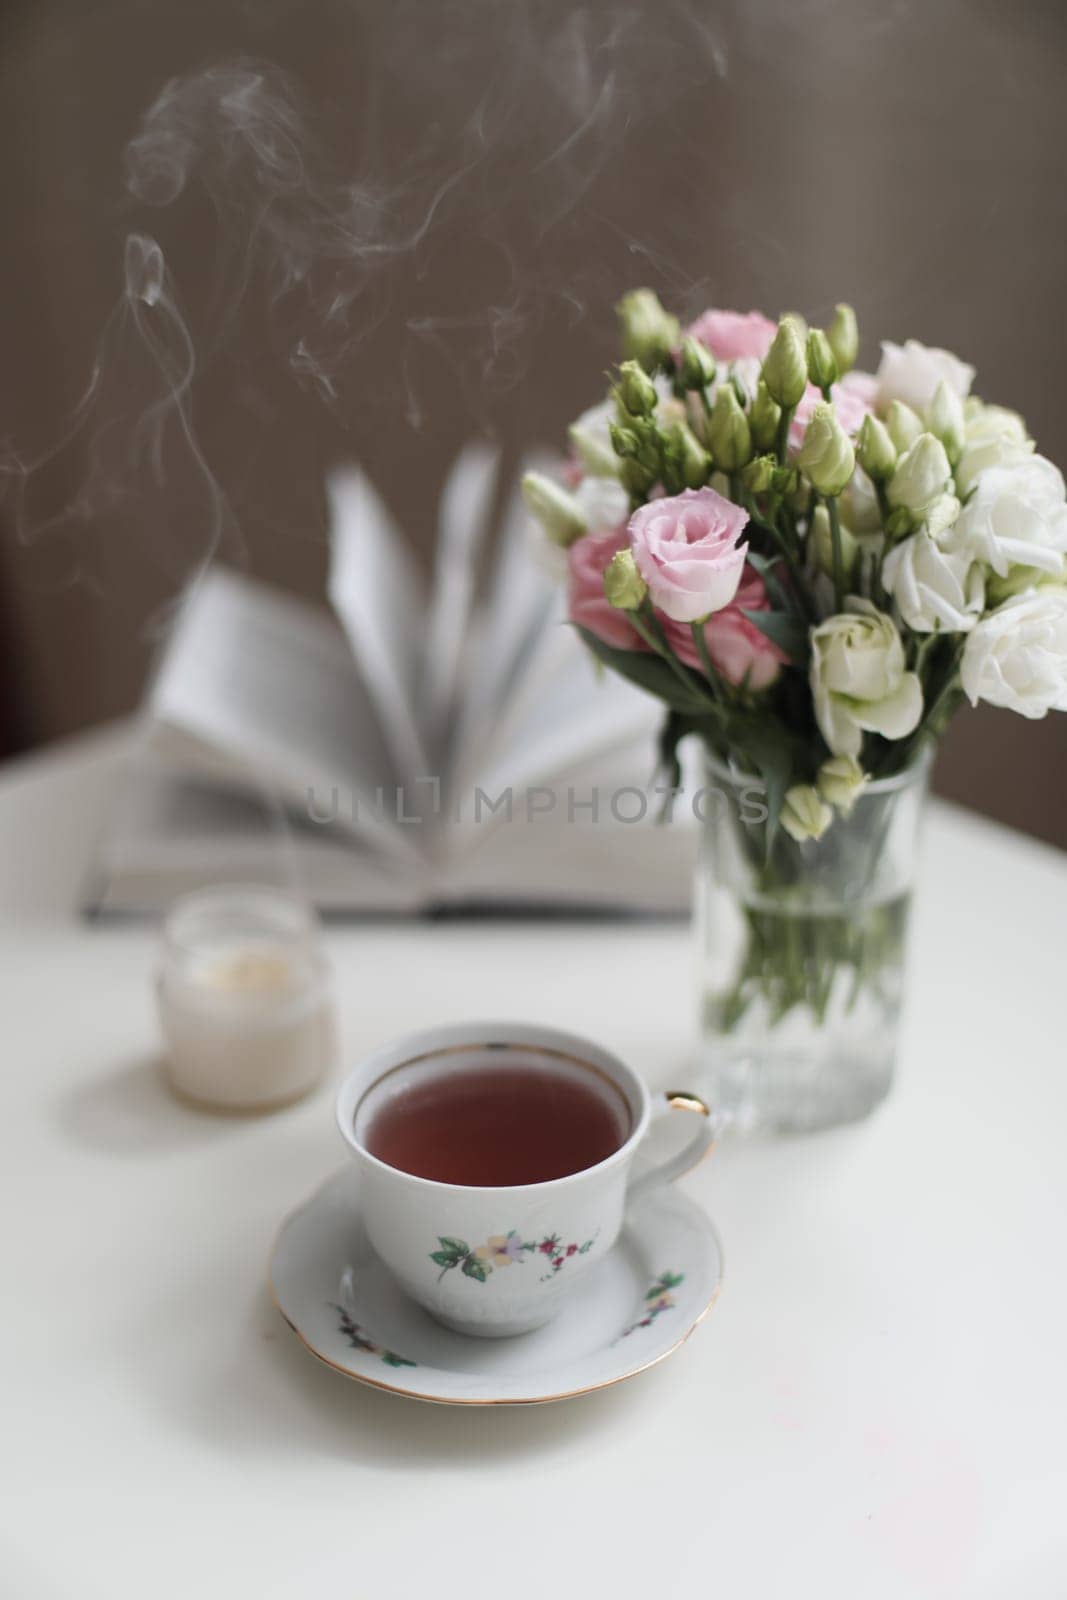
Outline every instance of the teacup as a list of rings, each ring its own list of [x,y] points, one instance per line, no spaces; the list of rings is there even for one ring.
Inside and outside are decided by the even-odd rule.
[[[640,1192],[678,1177],[698,1161],[713,1143],[714,1131],[706,1105],[695,1095],[651,1093],[633,1070],[613,1054],[578,1036],[536,1025],[493,1022],[440,1027],[413,1034],[373,1052],[345,1078],[336,1101],[339,1129],[360,1169],[360,1209],[371,1245],[405,1290],[446,1326],[470,1335],[499,1336],[526,1332],[549,1322],[583,1274],[609,1251],[619,1235],[626,1204]],[[387,1104],[402,1117],[404,1095],[415,1082],[432,1084],[440,1075],[484,1070],[567,1072],[623,1108],[618,1147],[591,1166],[543,1181],[477,1186],[425,1178],[388,1164],[370,1151],[376,1118]],[[637,1174],[633,1165],[652,1123],[673,1109],[698,1113],[692,1135],[678,1152]]]

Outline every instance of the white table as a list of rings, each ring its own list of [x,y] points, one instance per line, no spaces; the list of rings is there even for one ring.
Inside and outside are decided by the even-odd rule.
[[[728,1147],[686,1182],[714,1214],[726,1247],[726,1283],[715,1312],[671,1360],[627,1385],[547,1408],[457,1410],[412,1403],[348,1383],[307,1356],[267,1301],[263,1273],[276,1222],[341,1159],[328,1088],[293,1110],[266,1119],[215,1119],[175,1104],[156,1076],[150,929],[83,926],[71,910],[118,746],[108,735],[8,769],[0,784],[0,965],[4,1046],[2,1141],[4,1477],[0,1499],[0,1593],[15,1600],[297,1596],[326,1600],[598,1594],[612,1600],[678,1596],[1058,1600],[1066,1593],[1067,1139],[1067,858],[946,807],[933,810],[914,939],[912,992],[897,1092],[866,1125],[796,1142]],[[660,1083],[684,1077],[688,1032],[689,943],[674,927],[416,926],[330,931],[349,1056],[404,1028],[483,1012],[528,1015],[599,1037]]]

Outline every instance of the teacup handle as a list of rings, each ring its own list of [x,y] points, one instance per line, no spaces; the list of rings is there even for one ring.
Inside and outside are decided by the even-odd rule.
[[[669,1091],[653,1096],[652,1119],[658,1121],[672,1111],[695,1113],[699,1119],[693,1134],[677,1152],[649,1170],[632,1179],[627,1188],[627,1200],[643,1194],[654,1187],[674,1181],[695,1166],[714,1145],[716,1137],[716,1127],[709,1107],[700,1097],[689,1092]]]

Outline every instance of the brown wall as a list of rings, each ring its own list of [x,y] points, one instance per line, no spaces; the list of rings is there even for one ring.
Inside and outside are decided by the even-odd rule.
[[[10,470],[0,513],[0,741],[28,746],[122,711],[136,702],[156,625],[189,570],[213,544],[213,501],[172,417],[164,436],[160,485],[131,425],[161,387],[122,315],[99,340],[120,295],[124,238],[132,229],[159,238],[198,347],[190,417],[225,497],[219,552],[268,579],[317,597],[324,574],[322,475],[332,460],[362,458],[425,549],[436,491],[453,452],[472,431],[490,429],[508,450],[558,438],[562,422],[589,400],[612,353],[611,302],[632,282],[651,282],[691,312],[708,302],[823,315],[837,297],[856,303],[872,363],[880,336],[943,342],[979,366],[981,392],[1025,411],[1041,447],[1056,459],[1067,455],[1067,335],[1063,316],[1067,12],[1060,4],[798,0],[569,5],[517,0],[302,0],[9,0],[0,25],[0,149],[6,234],[0,260],[0,435],[24,465],[56,445],[99,354],[104,358],[98,398],[83,427],[27,482]],[[243,178],[232,131],[205,97],[184,132],[216,153],[169,208],[135,202],[123,189],[123,147],[166,80],[239,55],[275,61],[302,87],[320,151],[306,168],[323,205],[281,186],[266,209]],[[943,790],[1066,845],[1067,718],[1032,724],[987,710],[958,719],[939,765]],[[332,402],[289,359],[301,336],[316,347],[337,291],[348,304]],[[321,253],[309,276],[285,287],[270,251],[245,249],[255,219],[257,239],[316,235]],[[343,257],[334,223],[342,182],[359,179],[355,260]],[[81,513],[56,517],[79,494]]]

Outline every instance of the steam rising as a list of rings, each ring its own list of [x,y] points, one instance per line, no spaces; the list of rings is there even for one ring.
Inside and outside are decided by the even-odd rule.
[[[198,443],[192,417],[192,389],[197,370],[195,348],[158,243],[146,235],[130,232],[125,241],[122,293],[102,332],[89,382],[61,437],[39,457],[26,459],[9,443],[0,454],[0,477],[13,491],[16,533],[23,539],[61,530],[73,535],[132,501],[140,505],[165,488],[177,453],[183,457],[186,504],[196,512],[197,545],[168,543],[165,534],[157,533],[153,558],[176,584],[212,557],[228,525],[240,550],[239,534],[224,494]],[[101,594],[103,586],[83,546],[74,538],[70,578]],[[69,497],[50,505],[57,484],[73,477],[75,489]]]
[[[393,344],[401,413],[417,428],[427,420],[417,377],[421,350],[453,369],[474,430],[492,423],[493,397],[522,381],[527,340],[550,317],[580,318],[605,286],[585,280],[578,240],[591,187],[651,118],[662,122],[672,100],[706,88],[726,71],[723,44],[696,4],[667,0],[658,5],[425,4],[400,0],[384,14],[371,56],[353,76],[352,98],[309,109],[297,80],[268,63],[240,60],[170,80],[149,107],[124,153],[127,200],[147,221],[125,240],[123,283],[83,398],[57,444],[33,459],[8,446],[0,466],[14,485],[21,534],[82,525],[132,499],[148,511],[180,458],[197,503],[186,519],[196,543],[158,552],[166,571],[179,582],[237,533],[236,520],[194,428],[193,396],[204,367],[246,315],[265,316],[281,382],[292,377],[345,418],[381,400],[366,390],[364,351],[383,327]],[[213,212],[212,284],[198,303],[196,328],[184,314],[159,238],[181,238],[185,209],[207,197]],[[442,253],[470,268],[470,302],[440,301]],[[666,266],[647,241],[623,236],[618,249]],[[77,460],[77,488],[56,504],[55,486]]]

